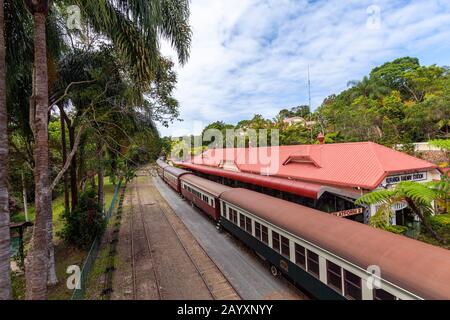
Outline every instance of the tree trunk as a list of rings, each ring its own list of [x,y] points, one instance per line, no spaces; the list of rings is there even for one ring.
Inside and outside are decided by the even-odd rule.
[[[62,114],[61,114],[60,118],[61,134],[61,145],[62,161],[63,165],[66,163],[67,157],[66,132],[65,131],[65,121]],[[67,172],[65,172],[63,177],[64,195],[64,207],[66,212],[69,212],[70,208],[69,201],[69,193],[68,176]]]
[[[24,174],[22,171],[21,175],[22,185],[23,197],[23,201],[25,217],[26,222],[28,222],[29,221],[28,212],[27,192],[26,188],[26,184]]]
[[[10,231],[9,226],[10,222],[9,207],[9,196],[7,187],[8,181],[8,144],[7,121],[5,70],[6,72],[5,51],[4,24],[4,1],[0,0],[0,300],[12,299],[12,294],[10,272]]]
[[[97,147],[98,167],[98,202],[103,212],[104,210],[104,181],[103,160],[103,145],[101,141],[97,142]]]
[[[70,174],[71,196],[71,207],[72,211],[76,208],[78,201],[78,190],[77,173],[77,169],[76,154],[72,159],[70,169]],[[73,149],[75,144],[75,130],[73,126],[69,126],[69,137],[70,145],[71,149]]]
[[[35,165],[35,205],[36,213],[35,222],[28,260],[26,274],[27,286],[26,295],[26,299],[41,300],[46,299],[47,289],[48,259],[49,258],[48,245],[48,238],[47,236],[49,224],[53,222],[48,220],[51,215],[51,195],[49,173],[48,121],[48,78],[46,44],[46,13],[36,12],[33,14],[34,22],[34,48],[36,73],[35,86],[35,147],[34,151]]]
[[[406,199],[408,205],[414,213],[418,216],[422,223],[434,238],[444,243],[445,242],[444,239],[437,234],[428,223],[426,219],[421,211],[415,204],[411,199]]]

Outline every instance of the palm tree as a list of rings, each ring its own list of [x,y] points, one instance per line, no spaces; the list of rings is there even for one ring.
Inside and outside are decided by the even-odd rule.
[[[108,37],[122,56],[126,59],[133,70],[136,86],[145,85],[151,81],[158,67],[159,57],[159,42],[160,36],[166,37],[177,51],[180,62],[184,63],[188,60],[191,35],[190,27],[188,23],[189,13],[189,0],[156,0],[152,1],[124,0],[118,2],[83,0],[59,0],[58,4],[79,5],[83,17],[95,31]],[[53,4],[53,0],[26,0],[28,8],[33,16],[34,24],[34,42],[35,54],[33,90],[34,106],[29,104],[34,108],[32,126],[35,139],[35,171],[36,217],[27,265],[27,291],[26,298],[31,299],[45,299],[46,295],[47,267],[49,259],[47,250],[48,242],[46,235],[52,224],[49,169],[47,122],[48,114],[48,82],[46,49],[46,17]]]
[[[364,195],[354,202],[359,205],[364,204],[376,204],[380,205],[376,213],[371,219],[371,223],[373,226],[385,229],[390,223],[393,212],[391,207],[396,203],[404,201],[419,219],[432,236],[441,241],[443,240],[431,227],[426,218],[434,213],[433,205],[434,201],[448,196],[450,189],[449,181],[444,179],[438,182],[420,183],[408,181],[402,182],[398,184],[392,189],[380,189]]]
[[[4,1],[0,0],[0,300],[11,299],[10,260],[10,233],[9,226],[10,222],[9,209],[9,198],[7,186],[8,172],[7,173],[8,163],[8,144],[7,121],[6,96],[6,72],[4,24]]]
[[[349,81],[346,86],[352,87],[355,92],[353,95],[354,99],[358,96],[364,96],[365,98],[376,99],[388,93],[390,89],[383,85],[379,80],[370,78],[365,75],[361,81],[355,80]]]

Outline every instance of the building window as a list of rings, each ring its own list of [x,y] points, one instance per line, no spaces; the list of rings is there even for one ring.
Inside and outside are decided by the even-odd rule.
[[[382,289],[374,289],[373,292],[373,299],[376,300],[396,300],[396,297],[390,293]]]
[[[318,277],[319,275],[319,255],[309,250],[307,250],[307,262],[308,262],[307,266],[308,272]]]
[[[283,236],[281,236],[281,254],[286,257],[289,258],[290,256],[290,243],[289,239]]]
[[[251,219],[249,217],[245,217],[245,229],[248,233],[252,234],[252,226]]]
[[[327,261],[327,281],[328,285],[329,285],[338,291],[342,294],[342,268],[336,264],[329,261]]]
[[[302,267],[305,268],[306,266],[305,252],[305,248],[302,246],[296,243],[295,244],[295,261],[297,265]]]
[[[346,270],[344,270],[344,290],[345,290],[344,294],[347,298],[356,300],[360,300],[362,299],[361,278],[350,272]]]
[[[272,247],[275,251],[280,252],[280,236],[277,232],[273,231],[272,232]]]

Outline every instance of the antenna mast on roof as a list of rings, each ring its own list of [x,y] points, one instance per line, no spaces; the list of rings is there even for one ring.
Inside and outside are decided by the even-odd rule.
[[[308,63],[308,85],[309,107],[309,113],[310,111],[309,118],[310,123],[309,125],[311,126],[312,122],[311,123],[312,119],[311,100],[311,90],[310,73],[310,66]],[[313,128],[311,127],[311,141],[312,143],[313,135]]]

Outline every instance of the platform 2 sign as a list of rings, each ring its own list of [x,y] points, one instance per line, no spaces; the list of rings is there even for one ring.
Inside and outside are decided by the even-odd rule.
[[[355,208],[353,209],[345,210],[337,212],[333,212],[330,214],[340,217],[346,217],[361,214],[363,213],[363,208]]]
[[[427,178],[427,172],[417,172],[415,173],[405,174],[386,177],[385,180],[386,184],[396,184],[405,181],[419,181],[426,180]]]

